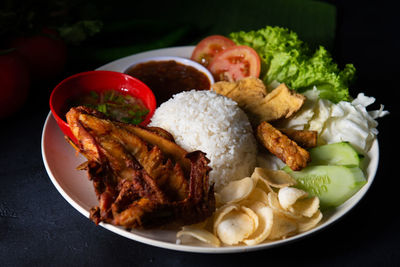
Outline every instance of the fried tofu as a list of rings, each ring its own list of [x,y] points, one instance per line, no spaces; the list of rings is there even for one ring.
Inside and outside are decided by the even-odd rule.
[[[304,96],[296,93],[288,88],[285,84],[281,84],[276,88],[272,92],[268,93],[263,81],[254,77],[248,77],[235,82],[220,81],[214,84],[212,89],[217,93],[229,97],[238,103],[239,107],[243,109],[247,114],[252,124],[257,125],[263,121],[273,121],[282,118],[288,118],[301,108],[305,100]]]
[[[306,167],[308,162],[310,162],[311,158],[308,151],[307,151],[301,147],[295,142],[275,128],[267,122],[262,122],[257,128],[257,137],[260,142],[266,149],[279,158],[289,166],[293,171],[298,171]]]
[[[263,112],[259,118],[259,120],[264,121],[271,121],[276,120],[282,118],[288,118],[298,111],[304,103],[306,98],[302,95],[294,92],[294,91],[289,89],[284,83],[282,83],[265,97],[259,109],[259,110]]]

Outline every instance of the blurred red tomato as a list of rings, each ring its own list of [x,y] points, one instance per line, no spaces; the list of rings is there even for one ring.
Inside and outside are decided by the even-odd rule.
[[[67,57],[67,48],[63,40],[59,39],[56,34],[48,30],[44,30],[41,34],[37,34],[32,36],[28,36],[16,37],[11,41],[10,46],[16,48],[17,52],[26,58],[30,68],[32,80],[37,80],[42,81],[55,78],[63,72]]]
[[[12,52],[0,52],[0,118],[4,118],[12,114],[18,110],[25,102],[28,95],[29,88],[30,84],[30,77],[28,65],[20,55],[14,51]]]

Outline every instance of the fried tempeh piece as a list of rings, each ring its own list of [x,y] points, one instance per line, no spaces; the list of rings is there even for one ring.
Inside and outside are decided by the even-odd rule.
[[[309,153],[295,142],[282,133],[277,129],[270,124],[266,122],[262,122],[257,128],[257,135],[258,139],[271,153],[275,155],[288,165],[292,170],[297,171],[302,169],[306,167],[307,163],[311,160]]]
[[[285,129],[279,129],[280,131],[294,141],[300,146],[304,148],[312,148],[316,146],[317,146],[317,139],[318,133],[317,131],[305,130]]]

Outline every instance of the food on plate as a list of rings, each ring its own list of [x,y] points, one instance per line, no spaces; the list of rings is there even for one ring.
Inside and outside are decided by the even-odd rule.
[[[268,151],[275,155],[288,165],[291,169],[297,171],[302,169],[306,167],[308,162],[310,162],[311,159],[308,151],[297,145],[297,143],[290,139],[285,135],[275,128],[270,124],[266,122],[262,122],[257,128],[257,135],[258,139]]]
[[[232,98],[234,101],[239,103],[242,107],[242,109],[245,109],[246,105],[251,105],[253,101],[258,103],[259,99],[265,97],[268,93],[264,84],[261,80],[255,77],[247,77],[235,82],[220,81],[213,84],[212,89],[219,94]]]
[[[189,237],[214,246],[249,245],[256,245],[261,243],[289,237],[314,228],[321,220],[323,216],[319,208],[319,198],[314,196],[310,197],[307,192],[292,186],[297,182],[285,172],[260,168],[256,168],[251,176],[237,181],[232,181],[226,186],[227,190],[215,194],[219,197],[219,204],[214,216],[210,217],[203,223],[186,227],[179,231],[177,237],[179,243],[186,244],[190,242]]]
[[[307,149],[312,148],[317,146],[317,142],[318,132],[316,131],[306,130],[286,129],[279,129],[279,131],[280,131],[291,139],[295,142],[300,146]]]
[[[125,73],[126,73],[140,80],[156,93],[157,102],[162,103],[168,100],[173,94],[194,89],[201,90],[210,90],[210,81],[206,74],[191,66],[182,64],[174,60],[163,60],[161,61],[151,61],[137,64],[128,69]]]
[[[375,110],[367,111],[367,107],[375,102],[375,98],[366,96],[362,93],[358,94],[356,98],[351,102],[345,101],[341,101],[336,104],[331,101],[320,98],[320,92],[315,88],[305,92],[306,102],[300,110],[289,119],[280,121],[278,127],[288,129],[304,129],[318,131],[318,145],[347,141],[359,152],[363,154],[369,151],[378,133],[377,127],[378,125],[377,119],[390,113],[385,110],[382,104],[379,110]]]
[[[219,239],[207,230],[194,226],[184,226],[177,234],[177,242],[187,244],[191,243],[189,238],[185,240],[185,237],[192,237],[203,242],[208,245],[210,245],[216,247],[220,247],[221,243]]]
[[[308,195],[305,191],[296,188],[290,187],[284,187],[279,190],[278,195],[279,203],[284,210],[288,210],[293,209],[293,205],[297,202],[297,200],[304,198]]]
[[[213,231],[215,236],[217,236],[224,244],[231,245],[236,245],[240,242],[247,239],[258,227],[259,221],[257,214],[251,209],[243,205],[232,204],[218,209],[215,216],[214,227]]]
[[[248,197],[253,190],[255,186],[254,182],[253,181],[250,177],[246,177],[244,178],[239,180],[233,181],[228,184],[218,192],[218,200],[221,202],[226,203],[228,204],[237,202],[244,199]]]
[[[216,80],[219,81],[223,80],[228,81],[237,81],[245,77],[259,77],[261,68],[260,59],[256,51],[250,47],[246,46],[234,46],[226,49],[216,54],[214,58],[211,62],[208,67],[211,72]]]
[[[236,81],[246,77],[259,77],[261,69],[261,62],[258,53],[252,48],[246,45],[237,45],[229,38],[219,35],[213,35],[203,39],[203,40],[198,43],[192,53],[191,59],[198,62],[208,68],[213,75],[215,80],[219,81],[223,80],[228,81]]]
[[[264,182],[269,185],[275,188],[280,188],[294,186],[297,184],[296,180],[291,176],[289,174],[282,170],[273,170],[265,168],[256,167],[252,175],[252,178],[256,178],[260,180],[258,181]]]
[[[310,49],[307,44],[300,40],[296,33],[285,28],[279,27],[266,26],[265,28],[253,31],[246,32],[242,31],[230,33],[229,37],[238,45],[246,45],[251,47],[256,50],[261,59],[263,68],[260,77],[267,86],[277,81],[281,83],[286,83],[288,87],[299,92],[303,92],[316,86],[320,93],[321,99],[328,99],[335,103],[343,100],[348,101],[350,97],[348,88],[355,76],[355,69],[352,64],[348,64],[341,70],[333,60],[330,54],[324,47],[320,46],[315,52]]]
[[[228,183],[233,180],[237,180],[250,175],[256,164],[257,144],[251,126],[246,115],[238,106],[236,102],[224,96],[219,95],[212,91],[199,91],[193,90],[186,92],[182,92],[173,96],[174,97],[162,104],[156,110],[149,125],[163,128],[172,134],[177,144],[188,151],[199,150],[203,151],[210,160],[210,166],[212,170],[210,173],[210,182],[215,184],[215,189],[219,190]]]
[[[360,154],[347,142],[340,142],[324,145],[319,146],[309,150],[310,155],[313,161],[308,165],[335,165],[356,166],[360,166],[361,160],[365,157]]]
[[[78,168],[88,170],[89,177],[94,183],[100,206],[91,210],[91,217],[96,223],[105,222],[130,228],[159,226],[172,222],[184,225],[177,233],[177,243],[188,244],[197,240],[208,246],[254,245],[290,237],[317,227],[324,215],[321,211],[339,206],[359,191],[366,182],[364,159],[378,133],[376,119],[388,114],[382,109],[367,112],[366,107],[376,100],[360,94],[353,101],[348,88],[354,77],[355,69],[350,63],[341,70],[324,48],[320,47],[314,52],[292,32],[284,28],[268,26],[258,31],[232,33],[229,39],[222,36],[210,36],[199,43],[193,51],[192,59],[205,65],[217,79],[212,89],[200,86],[201,82],[194,83],[183,89],[174,82],[158,77],[154,78],[154,73],[169,78],[176,62],[152,62],[132,67],[127,72],[148,84],[162,100],[147,128],[106,119],[101,113],[86,107],[72,108],[67,115],[68,123],[79,142],[76,148],[89,160]],[[139,76],[142,70],[148,74],[149,80]],[[151,81],[158,83],[161,89],[153,89]]]
[[[335,165],[315,165],[313,166],[309,166],[299,171],[293,171],[289,168],[284,168],[288,173],[296,179],[298,183],[298,187],[310,193],[310,195],[316,196],[320,199],[321,205],[324,209],[338,206],[342,204],[352,196],[367,182],[364,174],[360,167]]]
[[[216,54],[232,46],[236,45],[232,40],[224,36],[218,35],[213,35],[205,38],[200,41],[196,46],[191,55],[191,59],[200,63],[206,67],[211,63],[214,58]]]
[[[242,109],[248,114],[249,118],[253,125],[257,125],[263,121],[272,121],[284,118],[288,118],[301,108],[305,100],[304,96],[289,89],[285,84],[281,84],[276,88],[270,92],[268,92],[264,84],[260,79],[252,77],[244,78],[236,82],[221,81],[214,84],[212,88],[219,94],[221,94],[230,98],[237,102]]]
[[[160,136],[154,131],[150,131],[143,127],[113,121],[105,118],[104,114],[89,108],[82,106],[70,109],[66,116],[69,125],[74,135],[79,142],[75,148],[89,160],[85,165],[90,179],[93,183],[100,205],[91,209],[90,214],[91,219],[96,223],[105,222],[129,228],[148,228],[163,225],[169,223],[193,224],[204,220],[214,212],[215,202],[213,186],[209,184],[208,176],[210,169],[208,165],[209,161],[201,150],[188,153],[173,142]]]
[[[257,227],[255,231],[247,238],[242,241],[247,245],[256,245],[264,241],[271,233],[273,229],[273,210],[260,201],[256,201],[250,204],[249,203],[249,208],[255,212],[258,217],[259,222]]]
[[[149,111],[141,100],[130,95],[125,95],[115,90],[110,89],[100,92],[91,91],[82,95],[69,99],[68,103],[64,109],[65,110],[64,115],[71,107],[84,106],[97,110],[101,112],[111,119],[116,120],[122,122],[134,124],[140,124],[145,118]]]
[[[157,134],[166,139],[175,143],[175,141],[173,137],[170,133],[163,129],[159,127],[151,127],[149,126],[145,128],[148,128],[146,129]]]
[[[309,195],[318,196],[324,209],[338,206],[355,194],[366,182],[365,176],[360,166],[362,156],[347,142],[340,142],[316,147],[309,150],[311,161],[309,165],[300,171],[293,171],[287,167],[283,169],[296,179],[298,187],[310,193]]]

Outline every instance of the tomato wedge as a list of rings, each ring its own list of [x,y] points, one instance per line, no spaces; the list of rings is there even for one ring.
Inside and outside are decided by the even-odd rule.
[[[249,76],[255,77],[259,77],[261,67],[260,58],[257,53],[253,48],[246,46],[234,46],[228,48],[221,52],[217,54],[209,66],[209,69],[212,73],[217,81],[225,80],[226,81],[236,81]]]
[[[208,66],[215,56],[215,55],[229,47],[237,45],[231,40],[226,37],[219,35],[213,35],[205,38],[198,43],[194,50],[192,54],[191,59],[198,62],[206,67]]]

